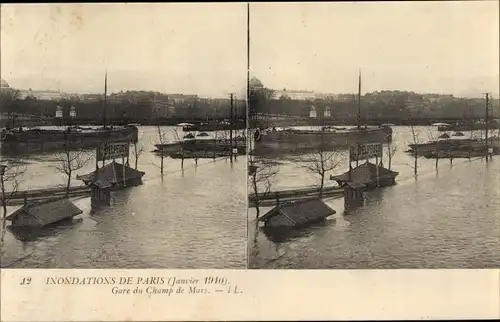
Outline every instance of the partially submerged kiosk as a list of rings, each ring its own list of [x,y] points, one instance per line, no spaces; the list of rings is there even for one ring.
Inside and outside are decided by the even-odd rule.
[[[77,176],[77,179],[82,180],[85,184],[91,188],[91,202],[92,208],[96,208],[102,206],[110,205],[111,191],[121,190],[127,187],[134,186],[142,184],[142,178],[145,173],[134,169],[130,167],[125,163],[125,158],[129,158],[129,142],[123,143],[114,143],[106,144],[98,148],[96,152],[96,170],[88,174]],[[122,157],[122,163],[117,163],[114,159]],[[103,165],[100,169],[98,165],[101,160]],[[105,164],[106,160],[112,160],[111,163]]]
[[[385,168],[378,162],[382,160],[383,147],[382,143],[368,143],[370,144],[355,145],[350,147],[349,152],[349,170],[342,174],[330,177],[331,180],[335,180],[339,186],[344,187],[344,203],[346,209],[355,206],[362,205],[364,200],[363,192],[366,190],[393,185],[398,174],[399,173]],[[375,158],[375,163],[368,162],[371,158]],[[352,162],[356,162],[356,167],[352,167]],[[360,161],[366,161],[362,165],[359,164]]]

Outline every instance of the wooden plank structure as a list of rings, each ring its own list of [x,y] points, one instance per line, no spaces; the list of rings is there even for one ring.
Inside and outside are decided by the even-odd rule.
[[[100,168],[91,173],[77,177],[77,179],[82,180],[91,190],[91,205],[92,209],[98,208],[102,206],[109,206],[111,198],[111,191],[123,189],[129,186],[134,186],[142,184],[142,178],[145,173],[134,169],[124,164],[120,164],[113,160],[112,162]]]
[[[8,216],[6,219],[11,221],[13,227],[40,228],[78,215],[82,213],[82,210],[76,207],[69,199],[65,198],[63,199],[47,200],[39,202],[34,202],[28,203]]]
[[[309,199],[290,202],[280,204],[258,219],[258,222],[264,222],[264,227],[283,228],[302,227],[317,222],[321,221],[336,213],[335,210],[326,205],[321,199],[317,198],[315,199]]]
[[[372,189],[370,188],[390,186],[395,184],[395,179],[399,173],[374,164],[368,161],[342,174],[330,177],[330,179],[335,181],[342,187],[344,187],[351,182],[351,188],[358,187],[362,183],[363,188]]]
[[[142,184],[142,178],[146,172],[139,171],[125,165],[126,164],[121,164],[113,160],[113,161],[98,169],[89,174],[81,175],[77,175],[77,179],[83,181],[87,185],[93,184],[98,187],[103,188],[108,188],[111,190],[118,190],[130,186]]]
[[[98,181],[92,182],[89,185],[91,189],[91,208],[93,209],[98,208],[104,206],[109,206],[111,199],[111,189],[112,185],[108,182],[104,182],[99,180]]]
[[[371,189],[379,187],[389,186],[395,184],[395,179],[398,173],[380,166],[379,161],[382,157],[383,146],[379,143],[373,144],[358,144],[350,147],[349,152],[349,170],[341,175],[330,176],[330,180],[335,180],[339,186],[344,188],[344,204],[345,210],[349,210],[350,208],[362,205],[364,201],[363,191],[367,189]],[[370,158],[375,158],[375,164],[369,162]],[[352,161],[356,161],[356,167],[352,168]],[[359,161],[367,160],[364,164],[359,165]]]
[[[364,200],[363,191],[365,187],[365,185],[361,183],[352,182],[348,182],[344,187],[344,206],[347,210],[351,208],[352,207],[358,206],[363,204]]]

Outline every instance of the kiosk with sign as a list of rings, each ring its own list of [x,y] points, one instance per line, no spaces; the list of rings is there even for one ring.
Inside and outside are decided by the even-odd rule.
[[[121,142],[119,143],[107,143],[97,148],[96,153],[96,171],[85,175],[77,176],[77,179],[82,180],[85,184],[91,188],[91,200],[92,208],[96,208],[105,205],[110,205],[110,192],[114,190],[119,190],[128,187],[138,185],[142,183],[142,178],[145,173],[131,168],[125,163],[125,159],[129,157],[129,142]],[[122,159],[122,164],[115,161],[118,157]],[[101,168],[97,167],[100,160],[103,164]],[[106,160],[112,160],[111,163],[105,164]]]
[[[344,190],[345,203],[346,207],[353,205],[358,205],[362,203],[363,199],[363,191],[367,189],[372,189],[378,187],[387,186],[395,184],[395,179],[398,173],[382,167],[379,162],[382,157],[383,148],[381,143],[370,143],[361,145],[351,146],[349,150],[349,170],[341,175],[331,176],[330,179],[336,181]],[[366,162],[353,168],[352,167],[353,162],[359,163],[359,161],[366,161]],[[375,165],[368,160],[372,158],[375,158]]]

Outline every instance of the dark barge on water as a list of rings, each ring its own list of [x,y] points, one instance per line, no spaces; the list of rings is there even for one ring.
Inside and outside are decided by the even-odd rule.
[[[449,131],[483,131],[487,129],[492,130],[500,129],[500,124],[494,120],[487,123],[485,122],[480,123],[474,122],[458,122],[455,124],[443,124],[438,126],[438,131],[444,132]]]
[[[254,155],[266,155],[273,152],[286,153],[294,154],[295,153],[305,153],[318,150],[319,148],[326,149],[335,149],[341,147],[346,147],[351,145],[371,143],[384,143],[392,140],[392,128],[384,126],[385,127],[363,127],[338,130],[324,127],[320,130],[306,130],[292,129],[265,131],[257,130],[254,133],[255,146],[254,151]]]
[[[45,152],[54,152],[63,151],[68,144],[83,149],[95,148],[103,143],[122,142],[129,142],[134,143],[138,141],[138,127],[131,125],[124,126],[103,127],[97,128],[73,127],[49,129],[34,128],[30,129],[24,129],[22,128],[11,130],[2,129],[1,134],[1,154],[5,155],[14,154],[21,154]]]
[[[201,131],[209,132],[213,131],[217,131],[242,130],[246,129],[246,123],[244,119],[239,121],[232,124],[229,122],[211,122],[191,124],[192,123],[183,123],[176,125],[181,127],[184,132]]]
[[[215,156],[225,156],[230,154],[232,149],[235,154],[245,154],[246,152],[247,143],[245,137],[240,135],[232,139],[232,141],[224,138],[220,139],[210,136],[206,132],[202,132],[195,136],[193,133],[187,134],[181,141],[162,144],[156,144],[154,152],[158,154],[162,153],[167,154],[173,158],[191,158],[189,156],[203,158],[211,158]]]

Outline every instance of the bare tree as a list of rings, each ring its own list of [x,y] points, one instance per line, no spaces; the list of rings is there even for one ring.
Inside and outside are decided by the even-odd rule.
[[[395,140],[390,140],[388,137],[387,144],[387,148],[385,151],[385,153],[388,158],[388,169],[391,170],[392,164],[392,160],[394,156],[398,150],[399,147],[398,146],[395,142]]]
[[[248,169],[252,188],[255,200],[254,201],[256,212],[256,218],[258,219],[260,216],[260,208],[259,206],[262,200],[267,196],[268,196],[274,183],[274,180],[279,171],[279,169],[273,164],[269,162],[259,161],[255,161],[253,158],[249,157],[249,162]]]
[[[173,133],[175,142],[182,143],[182,139],[179,133],[178,129],[174,128]],[[184,161],[184,152],[182,146],[180,150],[181,156],[181,169],[183,169]]]
[[[160,126],[158,122],[157,129],[157,144],[161,145],[160,146],[160,171],[162,178],[164,174],[164,160],[165,156],[164,149],[163,145],[167,143],[166,133],[162,131],[162,130]]]
[[[303,155],[297,159],[300,165],[311,172],[318,174],[320,177],[320,185],[319,198],[322,198],[325,178],[326,173],[335,169],[344,161],[345,155],[340,151],[327,149],[326,147],[324,135],[322,132],[320,135],[320,143],[318,147],[315,152],[310,153]]]
[[[134,148],[132,152],[133,157],[134,155],[135,167],[136,171],[138,167],[138,160],[144,151],[145,150],[143,145],[141,144],[139,144],[137,143],[141,141],[139,139],[138,142],[134,142]]]
[[[439,159],[439,148],[437,142],[437,140],[434,135],[431,129],[429,127],[427,130],[429,139],[433,142],[435,143],[435,152],[436,156],[435,163],[435,167],[436,171],[438,171]]]
[[[22,177],[26,171],[26,166],[22,165],[17,162],[10,162],[5,165],[0,165],[4,169],[0,169],[1,196],[2,200],[1,200],[3,211],[3,218],[5,218],[7,214],[7,206],[9,201],[15,196],[18,191],[19,186],[21,182]],[[7,192],[6,190],[10,190]]]
[[[418,148],[413,149],[414,164],[412,167],[414,170],[414,174],[415,178],[417,177],[418,173],[418,160],[419,156],[418,152]],[[410,125],[412,137],[412,143],[414,144],[418,144],[421,142],[420,141],[418,133],[415,132],[415,129],[413,124]]]
[[[323,194],[325,177],[328,172],[333,170],[337,168],[344,160],[344,156],[341,152],[337,151],[329,151],[321,150],[315,153],[310,153],[303,156],[299,158],[299,161],[303,167],[311,172],[318,174],[320,177],[320,185],[319,198],[322,198]]]
[[[68,196],[73,172],[77,171],[81,169],[87,165],[92,158],[91,154],[84,150],[79,150],[73,149],[73,145],[67,141],[64,145],[64,151],[60,152],[55,155],[55,164],[51,166],[67,176],[66,189],[66,196]]]

